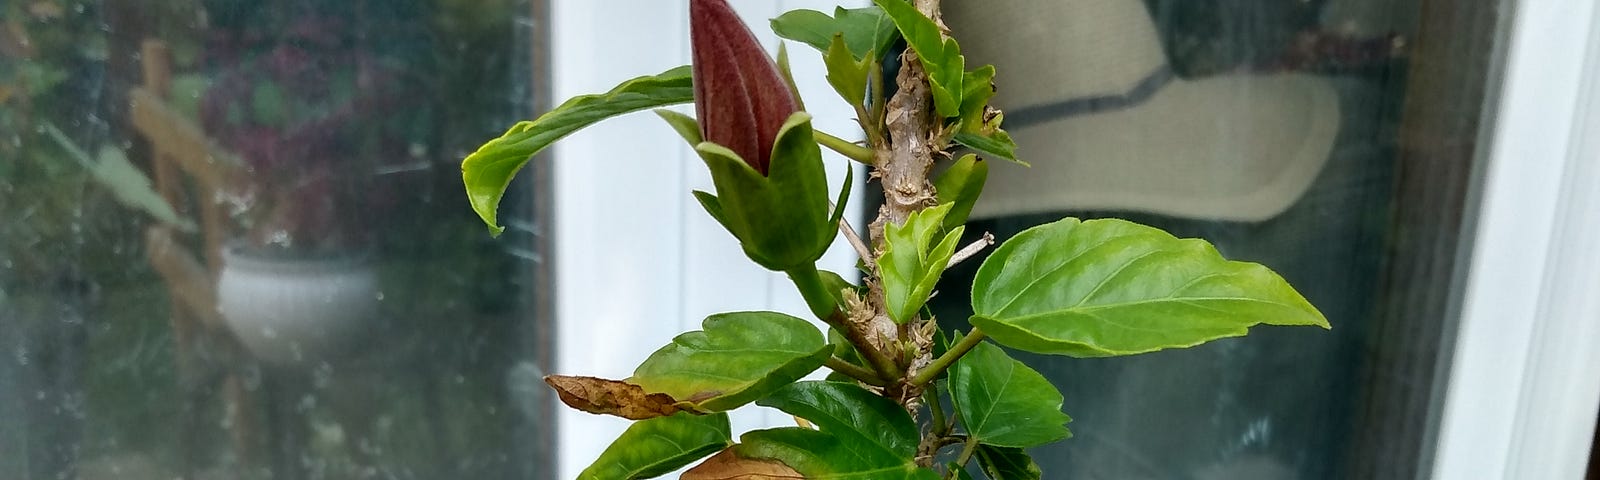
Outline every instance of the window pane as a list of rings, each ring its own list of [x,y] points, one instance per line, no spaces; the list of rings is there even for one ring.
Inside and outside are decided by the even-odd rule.
[[[506,203],[512,231],[494,241],[468,208],[459,183],[459,160],[476,145],[534,110],[543,3],[520,0],[326,0],[108,2],[93,0],[0,1],[0,355],[0,478],[544,478],[552,471],[548,401],[540,381],[551,353],[537,211],[544,188],[520,182]]]
[[[995,166],[969,232],[1006,236],[1063,216],[1127,218],[1214,243],[1227,257],[1266,264],[1281,273],[1329,317],[1334,330],[1257,328],[1248,336],[1186,349],[1113,359],[1026,358],[1063,390],[1075,438],[1033,451],[1048,477],[1088,479],[1283,479],[1416,478],[1427,475],[1439,370],[1449,351],[1453,281],[1463,268],[1455,259],[1469,208],[1467,195],[1494,46],[1496,6],[1417,1],[1318,0],[1299,2],[1240,0],[1018,0],[1001,9],[981,2],[946,2],[946,21],[962,42],[969,64],[998,66],[998,105],[1029,169]],[[952,327],[970,314],[961,295],[945,295],[935,312]],[[944,292],[966,292],[978,262],[966,262],[945,276]]]

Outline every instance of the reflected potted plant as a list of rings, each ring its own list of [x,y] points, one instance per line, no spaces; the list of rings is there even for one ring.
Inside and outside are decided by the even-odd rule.
[[[375,236],[369,219],[393,200],[377,177],[385,159],[403,156],[405,116],[399,114],[404,83],[398,69],[359,45],[344,17],[311,11],[289,17],[276,32],[258,24],[236,31],[222,30],[208,47],[209,61],[229,68],[219,73],[201,100],[200,117],[208,136],[241,159],[249,180],[239,191],[246,234],[226,247],[218,290],[219,309],[236,335],[258,358],[276,363],[295,363],[341,351],[345,341],[376,317],[379,297],[373,253]]]

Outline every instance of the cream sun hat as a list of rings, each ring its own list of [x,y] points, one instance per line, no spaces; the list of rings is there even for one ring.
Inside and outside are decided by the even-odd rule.
[[[1005,127],[1017,141],[1019,157],[1033,164],[1033,168],[998,166],[990,170],[989,184],[972,214],[977,217],[1094,209],[1133,210],[1200,219],[1259,221],[1280,214],[1304,194],[1327,160],[1339,127],[1339,97],[1325,80],[1304,74],[1234,74],[1194,80],[1177,79],[1171,73],[1152,19],[1140,0],[958,0],[945,3],[944,19],[960,39],[969,65],[992,63],[998,68],[996,105],[1006,113]]]

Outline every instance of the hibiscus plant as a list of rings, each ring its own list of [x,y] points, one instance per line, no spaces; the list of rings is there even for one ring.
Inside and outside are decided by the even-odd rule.
[[[933,479],[970,477],[969,468],[995,479],[1041,478],[1025,449],[1068,438],[1062,395],[1044,377],[1000,348],[1081,358],[1132,355],[1243,335],[1255,324],[1329,326],[1324,316],[1277,274],[1258,264],[1224,260],[1211,244],[1125,221],[1064,219],[1024,231],[1000,245],[983,261],[972,283],[970,330],[941,332],[925,305],[944,270],[989,246],[993,237],[959,246],[967,216],[982,191],[990,158],[1019,163],[999,111],[987,104],[994,94],[992,65],[968,70],[958,44],[940,21],[937,0],[877,0],[868,8],[789,12],[771,21],[777,35],[821,51],[829,84],[854,108],[865,142],[852,143],[814,129],[794,86],[782,48],[774,62],[725,0],[689,0],[693,65],[630,80],[605,93],[573,98],[533,121],[521,122],[465,159],[462,170],[472,206],[497,234],[496,208],[512,177],[535,153],[562,137],[610,116],[693,101],[698,119],[664,109],[655,110],[699,155],[711,172],[716,192],[692,192],[706,211],[735,237],[752,262],[789,276],[826,333],[805,320],[777,312],[719,313],[655,352],[626,380],[553,375],[545,379],[569,407],[636,421],[580,476],[587,479],[650,478],[701,462],[683,474],[686,479],[785,478]],[[884,202],[862,240],[842,216],[846,193],[828,191],[821,147],[870,166],[884,193]],[[793,414],[799,426],[754,430],[733,438],[726,412],[752,403]],[[816,261],[839,234],[861,255],[859,284],[816,267]],[[824,381],[802,380],[823,367],[831,371]]]

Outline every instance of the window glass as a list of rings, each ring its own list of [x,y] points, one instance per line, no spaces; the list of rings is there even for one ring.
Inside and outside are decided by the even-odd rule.
[[[461,194],[458,162],[469,150],[536,108],[543,6],[526,0],[323,0],[106,2],[95,0],[0,1],[0,478],[545,478],[552,471],[548,404],[540,382],[550,354],[544,267],[535,214],[543,188],[520,182],[507,203],[514,229],[498,242],[490,239]]]
[[[1265,264],[1280,272],[1329,317],[1333,330],[1256,328],[1247,336],[1191,348],[1108,360],[1023,355],[1062,389],[1075,438],[1033,450],[1050,477],[1086,479],[1282,479],[1419,478],[1428,474],[1440,368],[1448,357],[1453,281],[1463,270],[1456,258],[1469,208],[1467,198],[1495,35],[1495,6],[1419,1],[1316,0],[1293,2],[1242,0],[1017,0],[1000,9],[983,2],[945,2],[945,20],[960,39],[969,64],[996,64],[999,107],[1029,169],[997,165],[974,213],[973,236],[989,230],[1002,239],[1063,216],[1126,218],[1213,242],[1226,257]],[[936,296],[935,313],[951,327],[971,314],[958,295]],[[944,292],[965,292],[978,263],[968,261],[945,276]]]

